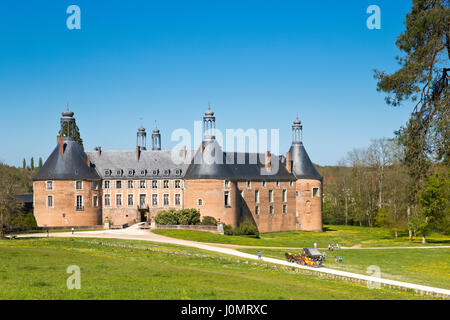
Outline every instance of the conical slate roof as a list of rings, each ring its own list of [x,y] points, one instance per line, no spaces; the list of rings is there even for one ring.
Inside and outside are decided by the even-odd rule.
[[[59,143],[55,148],[40,170],[36,175],[33,180],[70,180],[93,179],[101,179],[94,168],[87,165],[87,156],[79,144],[74,139],[66,138],[63,140],[64,146],[64,151],[63,155],[60,155],[60,148]]]
[[[310,159],[304,147],[302,142],[294,142],[291,147],[289,151],[291,154],[293,165],[293,172],[297,179],[309,179],[322,180],[322,177],[315,168]]]
[[[220,146],[215,139],[206,141],[203,142],[204,149],[202,153],[201,147],[198,149],[193,159],[191,164],[186,172],[185,179],[196,179],[229,178],[233,175],[229,167],[226,163],[226,155]]]

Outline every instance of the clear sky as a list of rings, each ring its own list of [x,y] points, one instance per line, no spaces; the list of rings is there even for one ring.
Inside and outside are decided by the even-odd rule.
[[[280,151],[285,154],[291,143],[291,124],[298,113],[303,125],[303,141],[312,161],[321,165],[334,165],[352,148],[368,146],[372,138],[388,137],[409,119],[410,106],[395,108],[385,105],[383,94],[377,92],[373,68],[394,71],[397,67],[394,57],[399,54],[394,42],[404,28],[405,15],[410,10],[411,0],[299,1],[269,0],[185,1],[87,1],[77,0],[31,1],[1,0],[0,6],[0,161],[20,167],[23,158],[41,157],[45,160],[56,145],[60,114],[68,103],[75,116],[87,151],[101,145],[103,149],[135,149],[137,127],[142,123],[150,132],[156,119],[161,132],[163,149],[170,149],[177,143],[169,141],[171,132],[179,127],[193,131],[193,120],[200,120],[210,100],[219,129],[231,128],[280,129]],[[81,30],[70,30],[66,27],[67,7],[76,3],[81,9]],[[381,30],[368,30],[366,8],[373,3],[381,8]]]

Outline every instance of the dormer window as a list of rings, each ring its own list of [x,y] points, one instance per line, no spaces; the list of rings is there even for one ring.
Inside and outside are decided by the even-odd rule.
[[[179,176],[180,174],[181,176],[182,170],[180,169],[176,169],[175,172],[175,174]]]
[[[145,176],[147,174],[147,170],[146,169],[142,169],[141,171],[140,169],[140,174],[141,176]]]
[[[165,169],[164,171],[164,175],[166,175],[166,176],[170,174],[170,170],[169,169]]]
[[[129,169],[128,172],[128,176],[133,176],[135,174],[135,170],[131,169]]]
[[[152,175],[158,175],[159,174],[159,170],[157,169],[155,169],[152,171]]]
[[[49,190],[53,190],[53,181],[47,181],[46,185],[46,189]]]
[[[117,169],[116,172],[116,176],[122,176],[123,174],[123,170],[121,169]]]
[[[76,181],[76,190],[82,190],[82,181]]]
[[[108,169],[104,170],[105,177],[106,176],[110,176],[111,174],[111,170],[109,169]]]

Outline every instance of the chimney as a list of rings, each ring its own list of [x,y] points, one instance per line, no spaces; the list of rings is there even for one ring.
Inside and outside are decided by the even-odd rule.
[[[90,156],[88,153],[87,158],[87,166],[90,167],[91,165]]]
[[[292,173],[292,165],[291,154],[292,153],[288,152],[286,154],[286,170],[290,173]]]
[[[270,169],[271,166],[270,157],[271,159],[271,155],[270,151],[266,151],[265,158],[265,167],[266,169]]]
[[[101,147],[99,146],[97,147],[98,157],[100,157],[101,153]]]
[[[183,152],[183,159],[186,160],[187,150],[186,149],[186,145],[184,145]]]
[[[139,162],[141,150],[140,151],[140,146],[136,146],[136,160]]]
[[[64,153],[64,146],[63,137],[61,136],[57,136],[57,143],[60,147],[60,155],[62,156]]]

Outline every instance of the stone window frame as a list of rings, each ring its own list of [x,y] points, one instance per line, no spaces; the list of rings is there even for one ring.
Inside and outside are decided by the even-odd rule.
[[[231,207],[231,201],[230,197],[231,197],[230,191],[224,191],[224,206],[227,207]]]
[[[255,215],[259,215],[260,214],[259,205],[256,205],[255,208]]]
[[[83,206],[84,202],[83,195],[76,195],[75,199],[75,203],[76,211],[84,211],[84,204]],[[78,200],[81,199],[80,201]]]
[[[320,188],[318,187],[313,187],[312,190],[312,197],[315,198],[320,197],[319,194]],[[313,191],[317,190],[316,191],[316,192]]]
[[[115,203],[116,207],[120,207],[118,206],[122,207],[123,205],[123,194],[121,193],[116,193],[115,196]],[[118,199],[120,198],[120,204],[118,200]]]
[[[92,200],[92,204],[93,208],[98,208],[99,204],[98,199],[98,195],[93,195]]]
[[[246,186],[247,188],[251,188],[251,180],[247,180],[246,182]]]
[[[294,185],[294,181],[292,180],[289,181],[289,186],[292,188]]]
[[[283,187],[282,192],[282,201],[283,203],[287,202],[287,189],[284,189]]]
[[[283,204],[282,207],[282,212],[283,214],[287,214],[287,204]]]
[[[46,180],[46,190],[50,191],[53,190],[53,182],[52,180],[48,180],[47,182]],[[49,187],[50,184],[50,189]]]
[[[178,179],[174,181],[174,188],[177,189],[181,189],[181,180]]]
[[[118,189],[122,189],[122,180],[116,180],[115,183],[115,188]]]
[[[268,199],[269,203],[273,203],[274,201],[274,195],[273,191],[275,190],[271,189],[269,190],[268,191]]]
[[[134,194],[132,193],[128,193],[127,196],[127,206],[130,207],[134,206]],[[130,202],[130,195],[131,197],[131,205]]]
[[[255,199],[254,198],[255,202],[256,203],[260,203],[260,194],[259,189],[255,189],[254,193]]]
[[[134,180],[127,180],[127,189],[134,189],[135,183],[134,185]]]
[[[104,206],[107,207],[111,207],[111,194],[107,193],[108,194],[104,194]],[[107,202],[107,198],[108,196],[108,200]]]
[[[177,206],[181,206],[181,195],[180,193],[176,193],[174,196],[174,205]],[[178,197],[178,202],[177,200]]]
[[[152,180],[152,184],[151,185],[152,189],[158,189],[158,180]]]
[[[266,180],[263,180],[262,183],[262,187],[265,188],[267,187],[267,183]]]
[[[202,198],[198,198],[197,201],[197,205],[199,206],[203,206],[204,205],[203,200]]]
[[[83,190],[83,181],[81,180],[76,180],[75,185],[75,189],[78,190]],[[78,186],[81,185],[80,187]]]
[[[275,184],[277,189],[278,188],[280,187],[280,181],[278,180],[276,180]]]
[[[105,180],[103,181],[104,189],[111,189],[111,180]]]
[[[143,179],[139,180],[139,189],[146,189],[147,185],[146,180],[141,180]]]
[[[99,186],[99,185],[98,181],[91,181],[91,189],[94,190],[98,190]]]
[[[230,188],[231,185],[230,180],[226,179],[224,181],[224,188]]]
[[[152,193],[151,195],[151,199],[152,203],[151,201],[153,207],[157,207],[159,202],[158,195],[157,193]],[[153,200],[156,199],[156,202]]]
[[[165,179],[164,181],[163,179],[163,189],[169,189],[170,187],[170,180]]]
[[[145,193],[139,193],[139,206],[144,206],[148,205],[147,196],[147,194]],[[141,203],[142,195],[144,199],[144,203]]]
[[[269,205],[269,214],[274,214],[274,206],[273,205]]]
[[[164,193],[163,196],[163,206],[170,206],[170,194],[168,193]],[[167,199],[167,205],[166,202],[166,197]]]
[[[47,207],[50,208],[54,208],[53,195],[47,195]],[[49,204],[50,202],[50,206]]]

